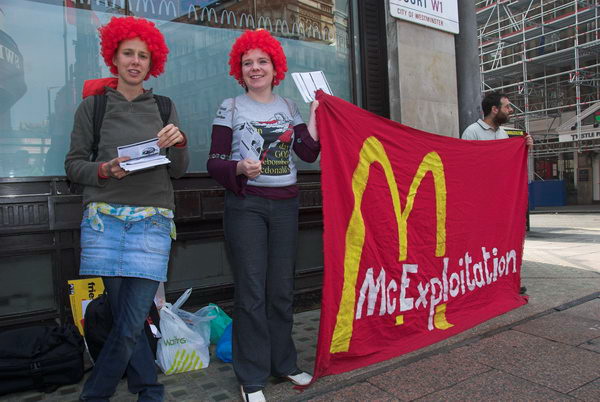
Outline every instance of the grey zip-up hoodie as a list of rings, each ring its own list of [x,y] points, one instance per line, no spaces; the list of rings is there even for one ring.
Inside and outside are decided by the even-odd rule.
[[[93,162],[89,162],[93,141],[93,96],[83,99],[76,112],[71,137],[70,149],[65,160],[65,168],[68,178],[73,182],[84,185],[83,198],[84,206],[90,202],[100,202],[136,206],[149,206],[166,208],[174,210],[174,195],[170,178],[178,178],[185,174],[189,163],[187,147],[171,147],[160,151],[170,159],[172,163],[132,173],[119,180],[113,178],[101,179],[98,175],[99,166],[117,157],[117,147],[154,138],[163,126],[158,107],[151,91],[147,91],[131,101],[127,100],[121,93],[106,86],[107,104],[100,134],[97,159]],[[177,113],[173,103],[169,123],[179,126]]]

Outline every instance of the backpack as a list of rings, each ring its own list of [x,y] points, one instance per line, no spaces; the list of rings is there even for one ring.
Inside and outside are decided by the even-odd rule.
[[[35,389],[36,391],[52,392],[61,385],[76,384],[82,379],[84,372],[84,364],[83,360],[84,342],[76,326],[69,324],[64,326],[37,326],[7,330],[0,333],[0,395],[9,393]]]
[[[100,138],[100,133],[106,109],[107,101],[107,95],[103,94],[98,95],[93,95],[94,100],[92,121],[93,131],[93,139],[92,148],[89,161],[93,162],[97,159],[99,142]],[[153,94],[154,98],[157,104],[163,125],[163,127],[167,125],[171,112],[172,106],[172,102],[169,97]],[[69,181],[68,183],[69,189],[71,194],[83,194],[83,185]]]
[[[86,344],[92,360],[96,361],[112,327],[113,319],[108,297],[105,293],[90,301],[86,309],[84,319],[84,331]],[[151,327],[153,324],[158,331],[160,320],[158,311],[154,301],[151,306],[149,314],[144,325],[145,334],[148,340],[154,356],[156,356],[157,344],[158,340],[155,336]]]

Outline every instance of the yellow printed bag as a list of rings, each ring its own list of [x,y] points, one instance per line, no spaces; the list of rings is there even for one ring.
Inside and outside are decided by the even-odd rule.
[[[73,280],[68,280],[68,289],[71,308],[74,322],[78,329],[81,335],[84,335],[84,318],[87,305],[94,299],[104,293],[104,285],[101,277],[94,278],[90,278]]]

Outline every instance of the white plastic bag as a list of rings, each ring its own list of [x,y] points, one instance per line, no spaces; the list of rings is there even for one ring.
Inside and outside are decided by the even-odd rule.
[[[187,324],[187,326],[206,339],[210,341],[210,321],[216,317],[216,314],[210,315],[215,309],[215,306],[209,306],[202,308],[194,313],[183,310],[181,307],[187,300],[192,292],[192,288],[190,288],[185,291],[175,303],[173,303],[172,310],[174,312]]]
[[[209,338],[204,336],[188,327],[178,315],[174,312],[171,304],[166,303],[160,311],[160,324],[162,336],[158,343],[157,354],[157,364],[166,375],[196,370],[208,367],[210,359],[208,347],[210,343]]]
[[[158,311],[160,311],[163,306],[166,302],[165,291],[164,282],[160,282],[159,286],[155,295],[154,300],[156,306]]]
[[[172,304],[172,309],[175,310],[180,309],[183,304],[187,301],[192,292],[193,288],[188,288],[177,300],[176,302]]]

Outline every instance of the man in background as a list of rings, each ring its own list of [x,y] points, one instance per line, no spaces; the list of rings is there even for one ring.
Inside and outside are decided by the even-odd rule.
[[[484,118],[477,121],[466,128],[462,134],[461,138],[467,140],[487,140],[508,139],[509,137],[505,131],[501,126],[509,121],[511,115],[514,111],[507,96],[505,94],[497,92],[493,92],[488,94],[483,98],[481,106],[484,114]],[[527,133],[525,137],[527,146],[530,150],[533,146],[533,138]],[[526,287],[520,286],[520,293],[523,294],[527,291]]]
[[[514,111],[510,104],[508,97],[503,93],[493,92],[486,95],[482,101],[482,109],[484,114],[484,118],[477,121],[466,128],[460,138],[467,140],[486,140],[505,139],[509,138],[506,132],[501,126],[509,121],[511,115]],[[528,133],[525,137],[528,148],[533,147],[533,139]]]

